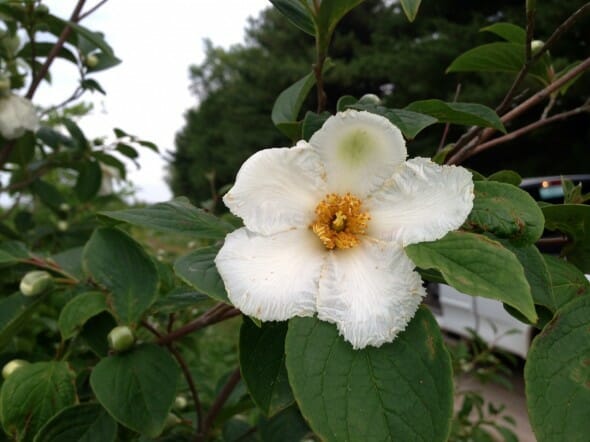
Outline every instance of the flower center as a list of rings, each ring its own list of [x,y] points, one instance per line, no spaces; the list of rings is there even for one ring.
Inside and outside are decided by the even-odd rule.
[[[343,249],[352,248],[360,243],[359,235],[365,234],[366,227],[370,217],[368,213],[361,211],[361,201],[356,197],[348,193],[342,196],[334,193],[327,195],[317,206],[315,210],[317,217],[313,224],[310,226],[313,231],[320,239],[326,248],[331,250],[337,248]]]

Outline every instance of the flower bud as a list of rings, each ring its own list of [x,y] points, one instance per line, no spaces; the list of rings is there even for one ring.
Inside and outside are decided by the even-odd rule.
[[[167,430],[181,423],[181,419],[179,417],[172,413],[168,413],[164,425],[163,430]]]
[[[39,4],[36,9],[35,11],[40,15],[46,15],[49,13],[49,9],[46,5],[42,4]]]
[[[177,395],[174,402],[174,409],[180,411],[184,409],[185,409],[188,404],[187,399],[182,395]]]
[[[16,371],[21,368],[29,364],[29,362],[25,360],[19,359],[15,359],[5,364],[2,370],[2,376],[5,380],[6,379]]]
[[[69,227],[69,225],[67,221],[63,220],[59,220],[58,222],[57,220],[57,229],[62,232],[65,232]]]
[[[69,204],[67,203],[61,203],[59,207],[59,210],[65,212],[69,212],[71,208]]]
[[[35,296],[40,294],[50,289],[53,285],[54,281],[52,275],[46,271],[30,271],[23,277],[20,283],[20,290],[23,295],[28,296]]]
[[[85,61],[86,66],[90,68],[93,68],[97,66],[99,62],[99,60],[97,56],[92,54],[90,54],[86,56],[84,61]]]
[[[110,348],[115,351],[120,352],[126,351],[132,347],[135,341],[135,337],[132,330],[127,326],[117,326],[110,331],[107,337]]]
[[[531,50],[532,54],[536,54],[544,45],[544,42],[541,40],[535,40],[531,41]]]
[[[377,105],[381,104],[381,99],[376,95],[371,93],[363,95],[359,100],[359,103],[364,104],[368,104]]]

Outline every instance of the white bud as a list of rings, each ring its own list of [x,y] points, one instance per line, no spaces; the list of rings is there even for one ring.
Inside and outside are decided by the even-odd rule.
[[[180,411],[184,409],[185,409],[188,404],[188,402],[186,398],[182,395],[178,395],[175,399],[174,406],[175,409]]]
[[[117,326],[110,331],[107,337],[109,343],[109,347],[115,351],[120,352],[126,351],[132,347],[135,341],[135,337],[132,330],[127,326]]]
[[[534,55],[535,54],[544,46],[544,42],[541,40],[535,40],[531,41],[531,51]]]
[[[62,232],[66,232],[69,227],[69,225],[67,221],[63,220],[59,220],[58,222],[57,220],[57,229]]]
[[[59,207],[59,211],[60,210],[64,212],[69,212],[71,208],[69,204],[67,203],[61,203]]]
[[[381,99],[376,95],[371,93],[363,95],[360,99],[358,103],[365,104],[370,104],[377,105],[381,104]]]
[[[52,287],[54,282],[53,278],[49,272],[45,271],[30,271],[23,277],[20,283],[20,290],[23,295],[28,296],[35,296],[40,294],[48,290]]]
[[[29,364],[29,362],[25,360],[19,359],[15,359],[5,364],[2,370],[2,376],[5,380],[6,379],[16,371],[21,368]]]

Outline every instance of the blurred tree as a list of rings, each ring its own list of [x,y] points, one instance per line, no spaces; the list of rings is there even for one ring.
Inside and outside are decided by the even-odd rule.
[[[344,19],[335,33],[330,54],[335,66],[325,75],[329,109],[333,110],[338,97],[347,94],[361,96],[366,93],[378,94],[387,106],[404,107],[414,100],[433,98],[452,101],[460,83],[459,101],[483,103],[493,107],[499,103],[514,77],[509,74],[445,74],[445,69],[455,57],[474,46],[498,40],[492,34],[478,31],[483,27],[499,21],[508,21],[524,27],[524,2],[520,0],[482,1],[475,4],[467,0],[441,0],[423,3],[416,22],[408,23],[401,9],[394,1],[367,0]],[[207,58],[201,65],[191,68],[193,91],[199,99],[199,105],[185,114],[186,124],[177,135],[176,148],[170,167],[170,183],[174,193],[188,196],[198,202],[209,200],[210,207],[215,208],[218,189],[232,182],[241,163],[257,149],[291,145],[272,125],[270,114],[274,100],[281,91],[309,71],[313,58],[313,42],[310,37],[295,28],[271,7],[250,23],[245,44],[222,50],[207,41]],[[589,124],[579,124],[586,115],[556,124],[474,158],[466,164],[483,172],[499,168],[511,168],[526,176],[550,174],[587,172],[583,166],[588,163]],[[590,27],[590,19],[580,22],[553,48],[552,55],[557,69],[588,55],[588,41],[582,33]],[[553,29],[581,4],[576,0],[550,0],[540,5],[535,26],[535,38],[547,39]],[[439,143],[443,127],[438,125],[428,129],[408,145],[411,155],[432,155]],[[573,107],[578,96],[588,94],[589,82],[578,81],[565,98],[559,100],[556,106]],[[451,129],[448,141],[453,141],[465,128],[456,127]],[[524,93],[539,87],[531,81],[523,85]],[[304,109],[314,109],[312,93]]]

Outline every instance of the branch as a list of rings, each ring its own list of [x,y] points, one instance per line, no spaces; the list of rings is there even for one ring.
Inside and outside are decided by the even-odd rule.
[[[79,21],[83,20],[85,18],[93,13],[99,8],[107,2],[109,0],[102,0],[93,7],[87,11],[79,15],[78,20]]]
[[[446,139],[448,135],[448,132],[450,127],[450,123],[447,122],[444,127],[443,133],[438,147],[437,151],[442,151],[445,146]],[[456,89],[454,97],[453,102],[457,102],[459,95],[461,91],[461,83],[457,83]]]
[[[202,431],[196,439],[196,441],[203,441],[207,440],[208,433],[218,414],[229,397],[241,379],[240,369],[238,367],[230,376],[228,380],[213,403],[204,420],[204,423]]]

